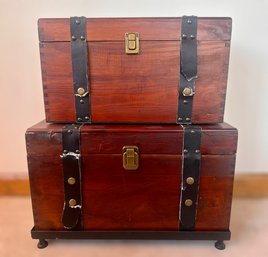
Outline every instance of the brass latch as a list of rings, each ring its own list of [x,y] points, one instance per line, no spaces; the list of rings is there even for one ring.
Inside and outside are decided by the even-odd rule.
[[[126,54],[138,54],[139,52],[139,33],[137,32],[129,32],[125,33],[125,50]]]
[[[123,165],[124,169],[129,170],[134,170],[138,169],[139,165],[139,150],[137,146],[124,146],[122,150],[123,154]]]

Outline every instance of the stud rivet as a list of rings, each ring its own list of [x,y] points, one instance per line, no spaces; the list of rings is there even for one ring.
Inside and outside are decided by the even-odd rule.
[[[186,199],[185,201],[185,205],[189,207],[192,206],[193,203],[191,199]]]
[[[185,87],[182,93],[183,93],[183,96],[187,96],[185,97],[192,96],[193,95],[193,91],[192,88],[188,87]]]
[[[69,202],[69,206],[75,206],[76,204],[76,200],[74,199],[70,199]]]
[[[77,90],[77,93],[81,96],[83,96],[85,93],[85,89],[81,87],[80,86]]]
[[[192,177],[187,177],[186,182],[189,186],[190,185],[194,184],[194,178]]]
[[[69,185],[73,185],[77,182],[76,181],[74,177],[70,177],[69,179],[68,177],[68,183]]]

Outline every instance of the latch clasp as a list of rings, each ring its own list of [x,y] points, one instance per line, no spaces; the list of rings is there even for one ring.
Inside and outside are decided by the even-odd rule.
[[[125,35],[125,53],[128,54],[138,54],[139,52],[139,33],[137,32],[126,32]]]
[[[139,150],[137,146],[124,146],[122,150],[123,154],[123,165],[124,169],[129,170],[137,170],[139,166]]]

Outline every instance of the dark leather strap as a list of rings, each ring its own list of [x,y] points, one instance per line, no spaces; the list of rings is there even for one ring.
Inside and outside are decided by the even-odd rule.
[[[70,229],[78,229],[81,227],[80,220],[82,206],[81,183],[81,170],[80,147],[80,133],[78,125],[66,125],[63,129],[62,133],[62,137],[63,153],[61,156],[62,160],[63,173],[64,181],[64,204],[62,218],[62,222],[65,228]]]
[[[90,88],[88,76],[88,54],[86,38],[86,26],[87,22],[85,17],[71,17],[70,20],[71,42],[72,58],[73,83],[75,100],[76,116],[77,123],[91,123],[90,108]]]
[[[183,16],[181,22],[181,39],[180,62],[180,82],[179,89],[178,110],[178,114],[177,123],[182,124],[190,124],[192,121],[192,104],[195,91],[195,81],[197,77],[197,24],[197,20],[198,20],[196,16]]]
[[[184,135],[183,158],[182,177],[181,190],[180,213],[180,230],[194,230],[195,226],[196,213],[198,201],[199,183],[200,172],[201,156],[200,150],[201,140],[201,128],[197,126],[184,126]]]

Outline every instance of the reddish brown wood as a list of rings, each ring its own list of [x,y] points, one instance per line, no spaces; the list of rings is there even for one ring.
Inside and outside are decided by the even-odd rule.
[[[115,229],[126,230],[130,229],[135,230],[143,229],[150,230],[177,230],[178,226],[181,172],[181,166],[182,130],[181,126],[170,125],[154,126],[93,125],[81,127],[81,134],[83,207],[83,222],[85,230],[108,230]],[[226,123],[213,126],[202,125],[202,158],[200,188],[200,196],[197,213],[196,230],[225,230],[229,228],[229,224],[237,135],[237,131]],[[29,171],[35,227],[41,230],[62,230],[61,217],[64,198],[63,193],[63,179],[60,155],[62,151],[61,140],[61,130],[64,125],[47,124],[42,122],[27,131],[26,135]],[[139,145],[140,155],[140,168],[136,171],[125,171],[122,166],[122,145],[133,144]],[[214,145],[207,142],[214,140]],[[226,144],[227,140],[234,142]],[[166,139],[167,146],[163,146]],[[122,135],[121,140],[118,135]]]
[[[139,32],[141,36],[141,40],[180,40],[181,26],[181,18],[87,18],[87,41],[113,41],[124,40],[124,34],[127,32],[131,32],[135,31]],[[231,18],[205,18],[200,17],[198,23],[198,40],[230,40],[231,36],[231,30],[232,22]],[[70,30],[69,19],[65,18],[53,19],[49,18],[47,19],[39,19],[38,23],[39,33],[39,39],[41,42],[60,41],[70,42]]]
[[[157,19],[153,18],[145,19],[88,19],[88,26],[89,76],[91,91],[91,114],[93,123],[175,123],[177,118],[180,61],[180,43],[179,39],[180,31],[180,19],[174,18]],[[230,44],[231,20],[227,18],[217,19],[210,19],[200,19],[198,34],[198,78],[196,82],[196,93],[194,98],[192,122],[197,123],[213,123],[222,122],[223,118],[227,79]],[[67,19],[41,19],[39,23],[40,41],[40,49],[46,116],[47,122],[72,122],[76,120],[73,88],[69,24]],[[126,31],[139,31],[141,35],[141,50],[139,55],[125,55],[123,36]]]
[[[181,154],[182,150],[183,136],[183,127],[180,125],[117,125],[107,124],[105,125],[84,125],[80,128],[81,134],[81,149],[84,154],[121,154],[122,147],[126,145],[138,145],[142,154]],[[232,154],[236,153],[237,143],[237,130],[226,123],[211,125],[198,125],[202,128],[201,145],[201,151],[203,155],[224,154]],[[43,121],[28,129],[26,136],[27,149],[28,155],[43,155],[45,150],[45,154],[50,153],[52,150],[57,151],[57,155],[61,154],[62,150],[61,141],[61,131],[64,125],[47,123]]]

